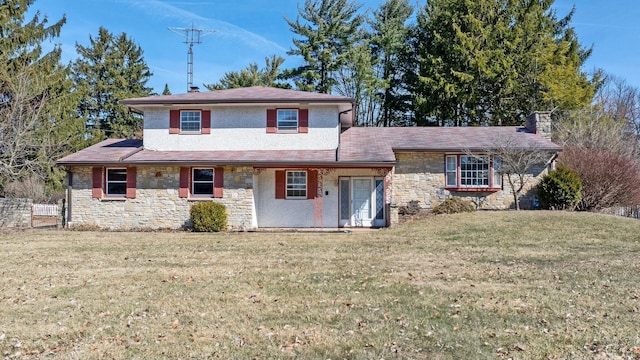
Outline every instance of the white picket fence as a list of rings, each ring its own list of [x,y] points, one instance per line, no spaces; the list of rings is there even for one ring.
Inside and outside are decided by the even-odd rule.
[[[53,226],[57,226],[58,220],[59,215],[60,217],[59,209],[58,205],[54,204],[32,204],[31,211],[31,219],[32,227]]]

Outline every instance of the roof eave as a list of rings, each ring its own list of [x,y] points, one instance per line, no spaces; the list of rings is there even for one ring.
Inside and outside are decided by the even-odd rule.
[[[199,160],[185,160],[133,161],[124,161],[111,161],[99,162],[79,161],[75,162],[71,161],[60,162],[56,162],[56,165],[64,167],[81,166],[177,166],[212,165],[244,166],[263,167],[299,167],[303,166],[326,167],[358,168],[383,167],[393,167],[396,161],[390,162],[381,162],[369,161],[365,162],[349,161],[348,162],[342,161],[257,161],[209,160],[205,161]]]

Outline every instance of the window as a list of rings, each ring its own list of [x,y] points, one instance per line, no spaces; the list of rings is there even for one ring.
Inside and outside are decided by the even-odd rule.
[[[190,198],[192,197],[201,199],[204,198],[223,198],[224,178],[224,167],[219,167],[207,168],[203,167],[199,168],[181,167],[179,175],[179,189],[178,196],[181,198]]]
[[[461,186],[485,187],[489,186],[489,156],[460,156],[460,182]]]
[[[499,171],[500,165],[500,160],[487,155],[476,156],[464,155],[447,155],[445,162],[445,179],[447,188],[456,188],[460,190],[493,189],[501,188],[502,183]]]
[[[296,131],[298,130],[298,110],[294,109],[278,109],[277,112],[277,127],[278,131],[285,131],[289,130]]]
[[[201,111],[180,111],[180,132],[201,132]]]
[[[307,198],[307,171],[286,171],[286,199],[296,199],[298,198],[305,199]]]
[[[266,114],[266,133],[284,133],[288,134],[295,133],[308,133],[309,129],[309,109],[267,109]]]
[[[492,158],[493,162],[493,187],[502,187],[502,183],[501,164],[501,159],[498,157],[493,156],[495,157]]]
[[[317,196],[318,186],[318,171],[313,169],[307,169],[303,170],[299,169],[294,169],[290,170],[275,170],[275,199],[313,199]]]
[[[169,115],[169,133],[172,134],[211,134],[211,110],[191,110],[170,110]]]
[[[213,196],[214,190],[214,168],[194,168],[192,175],[192,194],[195,196]]]
[[[119,168],[117,169],[107,169],[106,178],[106,196],[126,196],[127,186],[127,172],[126,168]]]
[[[106,168],[97,166],[92,168],[92,198],[97,199],[104,199],[105,197],[120,198],[136,198],[136,167],[118,168]]]

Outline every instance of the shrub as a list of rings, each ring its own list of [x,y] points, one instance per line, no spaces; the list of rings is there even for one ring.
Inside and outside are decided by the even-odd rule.
[[[407,202],[407,205],[401,206],[400,206],[398,211],[400,215],[416,215],[420,213],[421,209],[419,202],[420,201],[414,200]]]
[[[574,171],[564,166],[559,166],[556,170],[552,170],[546,175],[542,179],[537,186],[537,191],[542,207],[547,209],[562,210],[574,210],[582,198],[582,181],[579,175]]]
[[[227,218],[226,207],[220,203],[211,201],[209,202],[202,202],[192,205],[190,212],[190,219],[192,223],[194,232],[218,232],[227,229]]]
[[[559,164],[567,167],[578,173],[582,181],[582,199],[578,205],[578,210],[600,210],[606,208],[620,206],[634,206],[640,204],[640,171],[635,160],[630,157],[613,153],[574,147],[565,147],[559,159]]]
[[[472,212],[476,210],[475,206],[468,200],[458,197],[451,197],[434,207],[433,213],[438,214],[448,214],[468,212]]]

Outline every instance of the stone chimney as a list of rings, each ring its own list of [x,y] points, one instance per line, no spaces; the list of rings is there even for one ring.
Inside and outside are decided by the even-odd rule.
[[[526,122],[526,130],[530,132],[538,134],[542,137],[548,140],[552,140],[552,132],[551,111],[535,111],[527,117]]]
[[[188,93],[198,93],[199,91],[199,87],[195,86],[191,86],[189,90],[188,89]]]

